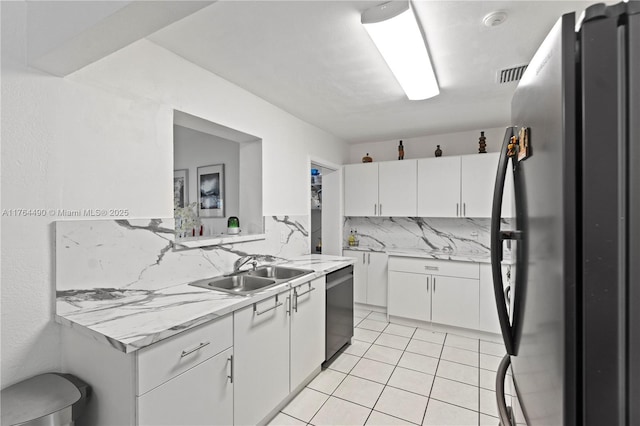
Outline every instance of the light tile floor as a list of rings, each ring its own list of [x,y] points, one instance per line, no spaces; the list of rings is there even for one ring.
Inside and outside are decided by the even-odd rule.
[[[488,341],[386,322],[386,315],[355,308],[354,337],[351,344],[271,421],[270,425],[454,425],[498,425],[495,391],[495,378],[497,367],[506,350],[499,341]]]

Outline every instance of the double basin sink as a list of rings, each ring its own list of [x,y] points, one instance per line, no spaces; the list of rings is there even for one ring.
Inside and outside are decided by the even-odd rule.
[[[189,284],[193,286],[226,292],[233,294],[244,295],[252,294],[256,292],[313,272],[312,270],[292,268],[283,266],[269,265],[252,270],[239,272],[229,275],[197,281]]]

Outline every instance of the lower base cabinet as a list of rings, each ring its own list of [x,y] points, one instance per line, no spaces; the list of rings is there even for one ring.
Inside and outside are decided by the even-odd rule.
[[[324,359],[326,279],[322,277],[295,287],[271,298],[238,311],[234,312],[234,425],[255,425],[260,423],[322,364]]]
[[[392,256],[389,260],[389,298],[388,311],[389,315],[465,328],[477,329],[479,322],[479,271],[477,263],[446,261],[438,261],[427,259],[399,257]]]
[[[432,322],[464,328],[477,329],[479,322],[479,280],[467,278],[442,276],[432,276],[432,303],[431,308],[432,318]]]
[[[233,421],[233,383],[232,368],[234,351],[232,336],[233,321],[231,315],[222,318],[142,349],[136,353],[137,369],[137,422],[139,426],[184,425],[230,425]]]
[[[290,391],[292,392],[299,386],[324,362],[325,348],[325,325],[326,293],[325,278],[323,277],[297,287],[292,290],[292,297],[293,306],[290,327]]]
[[[388,281],[388,274],[387,269],[388,255],[383,252],[357,251],[355,250],[343,250],[343,256],[355,259],[354,270],[354,302],[381,307],[387,307]]]
[[[389,271],[389,297],[388,314],[392,316],[398,316],[423,321],[431,321],[431,301],[430,278],[428,275],[398,271]]]
[[[130,425],[151,426],[258,425],[321,367],[325,352],[325,318],[326,278],[322,277],[298,285],[279,294],[136,351],[125,353],[69,327],[61,327],[63,371],[76,375],[91,385],[93,395],[76,425],[81,426],[121,426]]]
[[[233,424],[233,384],[231,380],[231,367],[233,352],[233,348],[228,349],[143,395],[138,398],[138,424],[142,426],[211,425],[217,425],[224,426]]]
[[[249,306],[234,313],[234,347],[236,355],[234,361],[234,425],[256,425],[276,407],[289,393],[289,314],[291,302],[288,290],[271,298]]]

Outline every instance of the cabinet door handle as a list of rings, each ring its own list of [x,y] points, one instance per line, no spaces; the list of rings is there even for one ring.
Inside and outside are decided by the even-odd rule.
[[[283,302],[278,302],[278,297],[276,294],[275,300],[275,304],[271,307],[262,311],[258,311],[257,308],[257,303],[253,303],[253,310],[255,315],[260,315],[275,309],[278,307],[283,305]]]
[[[233,372],[234,374],[233,365],[233,355],[231,355],[228,357],[229,367],[229,374],[227,375],[227,379],[228,377],[230,383],[233,384]]]
[[[370,261],[370,252],[368,255],[368,264],[372,263]]]
[[[459,203],[456,203],[456,216],[459,216]]]
[[[296,295],[296,298],[307,294],[316,289],[316,288],[311,287],[311,285],[309,282],[309,289],[303,292],[298,294],[294,289],[294,291]],[[297,302],[296,304],[296,309],[297,307]]]
[[[374,204],[374,216],[377,216],[377,204]]]
[[[424,267],[426,271],[427,270],[438,271],[439,269],[439,267],[435,266],[431,266],[427,265]]]
[[[436,290],[436,279],[437,278],[433,277],[433,290],[434,294]]]
[[[297,314],[298,310],[298,298],[307,294],[315,290],[315,288],[311,287],[311,283],[309,283],[309,289],[301,293],[297,293],[297,289],[298,288],[294,289],[294,310]]]
[[[466,203],[463,203],[463,216],[466,216]]]
[[[366,253],[363,252],[362,256],[363,254],[363,264],[367,263],[366,262],[365,257],[366,257]]]
[[[180,356],[182,358],[195,352],[210,344],[210,342],[201,342],[198,346],[192,349],[188,350],[183,350]]]
[[[289,315],[291,315],[291,307],[292,303],[291,298],[290,296],[287,296],[286,301],[287,305],[286,306],[286,313]]]
[[[429,277],[427,277],[427,292],[429,292]]]

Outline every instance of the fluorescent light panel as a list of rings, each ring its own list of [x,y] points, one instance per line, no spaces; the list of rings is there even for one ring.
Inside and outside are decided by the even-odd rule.
[[[392,1],[363,12],[361,21],[399,83],[410,100],[418,100],[427,99],[440,94],[434,71],[420,30],[413,9],[408,1]]]

